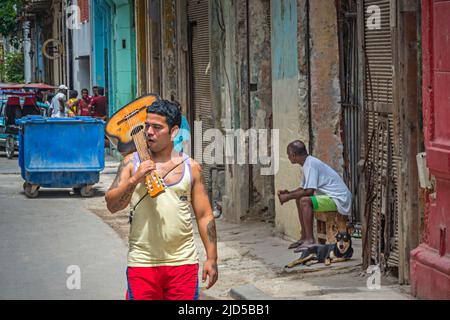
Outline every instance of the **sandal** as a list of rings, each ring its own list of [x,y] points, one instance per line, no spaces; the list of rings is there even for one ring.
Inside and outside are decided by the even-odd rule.
[[[299,240],[295,242],[290,245],[288,249],[293,249],[297,248],[303,244],[304,240]]]
[[[308,245],[304,245],[297,247],[294,251],[294,253],[299,253],[308,249],[314,246],[315,245],[317,244],[306,244]]]

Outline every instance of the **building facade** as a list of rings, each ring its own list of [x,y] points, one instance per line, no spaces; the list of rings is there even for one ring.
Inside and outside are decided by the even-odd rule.
[[[412,283],[413,293],[420,297],[448,297],[449,222],[447,193],[449,176],[445,125],[441,121],[448,118],[445,109],[449,104],[444,93],[447,50],[450,45],[437,29],[446,30],[447,1],[415,0],[281,0],[105,0],[49,1],[28,1],[32,58],[32,79],[55,84],[65,83],[76,89],[98,85],[106,88],[111,114],[136,97],[148,93],[155,93],[166,99],[179,101],[193,132],[189,154],[201,163],[211,201],[227,220],[238,222],[251,218],[273,224],[276,234],[298,239],[301,231],[295,202],[280,206],[276,190],[298,188],[302,174],[301,168],[291,165],[286,154],[287,145],[294,140],[303,139],[312,155],[321,159],[342,175],[353,195],[351,222],[361,224],[363,237],[363,266],[379,265],[383,271],[396,275],[402,284]],[[429,168],[436,179],[434,192],[418,185],[422,168],[417,165],[417,155],[426,151]],[[80,7],[81,28],[68,32],[63,14],[71,4]],[[59,58],[51,60],[39,54],[50,36],[65,46]]]

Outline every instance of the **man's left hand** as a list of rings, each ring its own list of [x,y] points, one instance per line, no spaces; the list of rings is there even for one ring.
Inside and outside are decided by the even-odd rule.
[[[211,288],[216,282],[218,278],[218,272],[217,261],[208,259],[204,264],[203,267],[202,282],[205,282],[208,276],[208,284],[206,288],[207,289]]]

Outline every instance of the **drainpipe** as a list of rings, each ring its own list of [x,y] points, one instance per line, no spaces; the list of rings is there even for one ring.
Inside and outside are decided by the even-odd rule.
[[[310,1],[306,0],[306,23],[305,52],[307,60],[307,84],[308,88],[307,97],[309,129],[309,154],[313,155],[313,150],[314,140],[312,124],[312,109],[311,98],[312,94],[311,93],[312,89],[311,78],[311,58],[310,35]]]
[[[29,54],[31,46],[30,35],[30,21],[25,21],[23,25],[24,43],[23,49],[24,51],[24,69],[25,83],[31,83],[31,72],[32,68],[31,67],[31,58]]]
[[[247,95],[248,125],[247,123],[248,129],[252,129],[251,108],[251,77],[250,54],[250,19],[249,4],[249,0],[246,0],[246,30],[247,62]],[[249,162],[248,166],[249,170],[249,209],[253,201],[253,166],[250,162],[250,151],[248,154],[249,158]]]

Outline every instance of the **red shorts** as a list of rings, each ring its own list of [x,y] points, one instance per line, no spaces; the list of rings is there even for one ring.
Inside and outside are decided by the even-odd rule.
[[[127,267],[127,278],[128,288],[126,296],[126,300],[198,300],[199,281],[198,280],[198,264],[193,265],[150,267]]]

